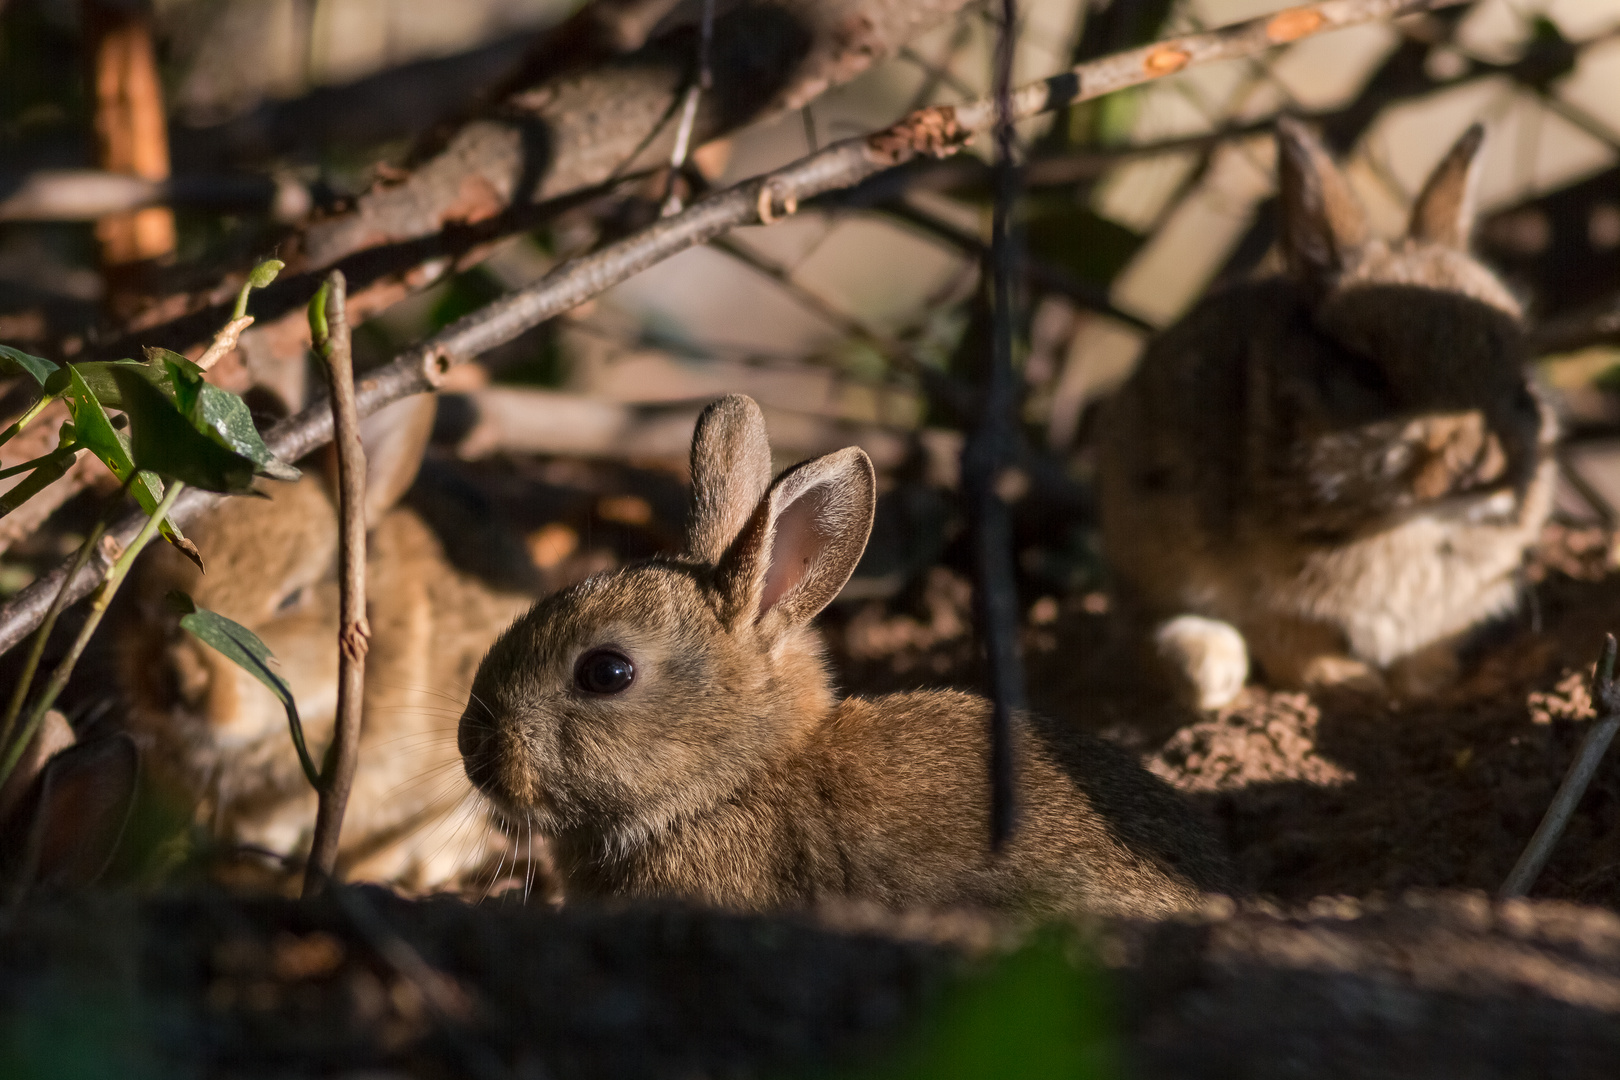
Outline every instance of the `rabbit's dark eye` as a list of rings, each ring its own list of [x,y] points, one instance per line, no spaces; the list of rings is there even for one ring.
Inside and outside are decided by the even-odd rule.
[[[604,648],[591,651],[581,658],[576,667],[575,681],[578,688],[591,694],[615,694],[626,690],[634,682],[635,670],[630,659],[617,650]]]
[[[305,589],[301,587],[293,590],[280,599],[276,606],[276,612],[281,613],[294,609],[302,603]]]

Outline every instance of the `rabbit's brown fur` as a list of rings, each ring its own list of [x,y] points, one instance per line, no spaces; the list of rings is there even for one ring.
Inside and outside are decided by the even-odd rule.
[[[1251,652],[1268,680],[1281,685],[1341,684],[1420,695],[1443,687],[1456,672],[1455,646],[1472,626],[1515,609],[1519,566],[1550,510],[1556,423],[1528,381],[1519,307],[1499,281],[1466,251],[1481,129],[1472,128],[1442,160],[1419,198],[1407,236],[1391,242],[1368,237],[1364,217],[1343,177],[1313,136],[1295,121],[1278,124],[1283,272],[1215,293],[1154,342],[1106,415],[1099,465],[1105,545],[1129,609],[1158,626],[1156,644],[1189,695],[1206,708],[1226,703],[1242,686]]]
[[[676,896],[739,909],[798,905],[826,896],[853,896],[895,905],[967,903],[1045,911],[1084,909],[1152,914],[1186,907],[1204,890],[1228,885],[1224,863],[1179,797],[1117,749],[1034,716],[1020,724],[1017,746],[1020,825],[1007,852],[994,857],[988,847],[988,702],[968,694],[937,692],[839,700],[830,683],[819,638],[808,622],[842,588],[865,546],[874,506],[874,477],[866,455],[854,448],[805,463],[770,484],[763,421],[752,400],[734,395],[706,410],[693,441],[693,522],[687,554],[598,576],[545,599],[498,640],[480,667],[460,737],[469,775],[506,813],[553,837],[572,894]],[[619,693],[589,693],[576,669],[608,645],[634,663],[634,681]]]
[[[335,573],[338,522],[328,485],[310,474],[294,484],[266,484],[267,499],[231,498],[189,530],[208,564],[205,576],[166,548],[149,553],[132,583],[133,603],[119,634],[119,668],[131,729],[147,745],[154,775],[187,795],[213,804],[213,822],[223,837],[289,855],[307,849],[316,801],[298,764],[282,707],[252,676],[180,629],[162,598],[170,588],[189,592],[198,604],[244,624],[265,640],[294,694],[312,751],[317,756],[329,741],[336,705],[338,600]],[[533,598],[497,591],[451,566],[438,539],[412,510],[387,508],[414,477],[423,444],[406,437],[400,446],[367,446],[373,523],[368,539],[367,612],[371,629],[359,764],[345,819],[340,865],[346,874],[421,888],[442,887],[485,860],[503,841],[460,775],[453,729],[477,663],[493,639]]]

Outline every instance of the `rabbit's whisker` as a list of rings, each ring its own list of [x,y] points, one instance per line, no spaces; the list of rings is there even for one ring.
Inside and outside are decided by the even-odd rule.
[[[523,894],[525,905],[528,902],[534,881],[535,867],[533,848],[534,826],[532,814],[527,817],[527,862]]]

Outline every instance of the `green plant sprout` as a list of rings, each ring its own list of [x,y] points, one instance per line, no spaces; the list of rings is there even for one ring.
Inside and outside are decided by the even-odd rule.
[[[63,607],[68,586],[107,538],[105,514],[79,548],[71,570],[36,635],[0,726],[0,785],[9,777],[63,688],[132,565],[154,536],[161,534],[200,566],[200,556],[168,516],[187,485],[225,494],[250,494],[257,477],[296,480],[299,471],[275,456],[260,437],[242,398],[203,381],[203,367],[167,350],[148,349],[146,359],[61,365],[0,345],[0,373],[30,376],[40,387],[41,397],[0,436],[0,444],[14,436],[54,401],[62,399],[70,415],[59,430],[56,450],[0,471],[0,478],[26,472],[27,476],[0,499],[0,516],[19,506],[65,473],[86,449],[105,464],[148,516],[133,540],[120,551],[92,599],[89,614],[66,655],[24,715],[24,708],[50,633]],[[258,676],[283,700],[306,772],[315,777],[287,686],[268,671],[269,652],[258,640],[237,626],[252,641],[243,656],[220,650]],[[272,283],[283,264],[272,259],[255,267],[239,296],[232,324],[239,333],[249,291]],[[235,624],[192,606],[181,624],[218,649],[222,624]],[[129,429],[127,436],[106,410],[121,411]]]

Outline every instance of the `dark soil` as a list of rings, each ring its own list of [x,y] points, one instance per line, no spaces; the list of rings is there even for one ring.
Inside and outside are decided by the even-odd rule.
[[[96,896],[22,908],[0,933],[0,1071],[16,1076],[223,1077],[717,1077],[825,1075],[889,1050],[956,986],[992,974],[1013,935],[982,917],[839,910],[799,917],[747,917],[675,908],[549,909],[401,898],[369,886],[311,903],[197,893],[149,900]],[[1220,902],[1185,922],[1094,925],[1081,934],[1111,971],[1085,1005],[1112,1015],[1104,1059],[1140,1078],[1399,1077],[1610,1077],[1620,1052],[1620,918],[1606,911],[1546,901],[1493,904],[1474,894],[1414,893],[1393,904],[1324,899],[1292,912]],[[1012,1057],[987,1075],[1020,1076],[1026,1063]]]
[[[1344,694],[1315,696],[1251,686],[1233,706],[1207,717],[1180,709],[1121,664],[1104,594],[1036,602],[1026,636],[1033,707],[1100,731],[1142,754],[1149,767],[1209,809],[1254,892],[1289,903],[1328,893],[1365,897],[1418,887],[1496,890],[1514,864],[1565,774],[1592,714],[1586,685],[1606,633],[1620,630],[1620,577],[1605,568],[1606,541],[1601,532],[1552,526],[1531,569],[1525,610],[1514,622],[1486,630],[1459,685],[1435,702],[1397,703]],[[897,613],[874,603],[835,614],[829,633],[845,687],[855,692],[877,692],[948,681],[971,687],[976,677],[966,583],[937,568],[928,584]],[[1594,781],[1535,890],[1536,895],[1620,908],[1620,752],[1619,747]]]

